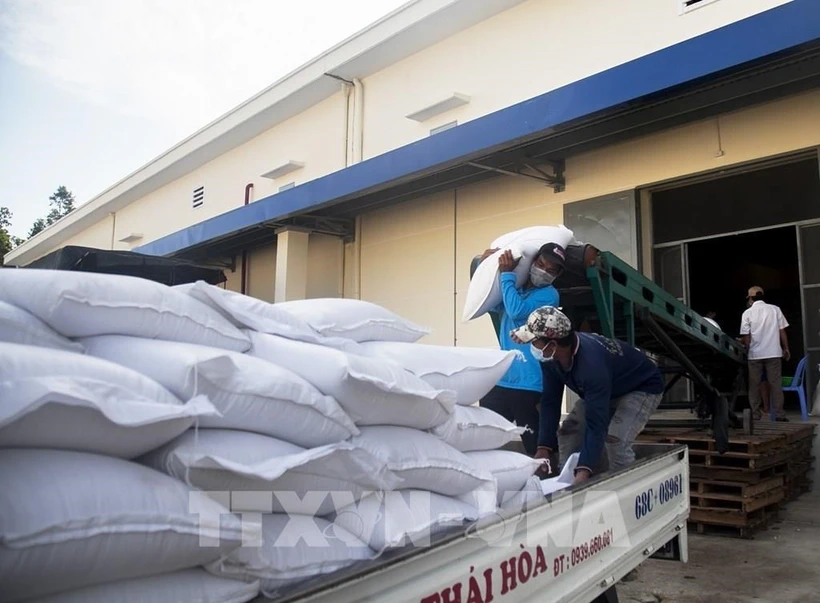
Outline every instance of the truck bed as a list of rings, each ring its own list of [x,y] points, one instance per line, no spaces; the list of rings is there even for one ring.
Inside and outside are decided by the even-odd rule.
[[[430,547],[408,547],[388,553],[375,562],[366,562],[303,584],[275,599],[281,601],[344,603],[363,601],[418,602],[422,603],[536,601],[589,603],[610,589],[623,576],[675,538],[680,561],[687,560],[686,524],[689,513],[689,481],[688,454],[685,446],[642,445],[635,448],[639,458],[633,466],[620,472],[602,474],[579,486],[552,494],[521,512],[503,512],[466,527],[456,527],[431,539]]]

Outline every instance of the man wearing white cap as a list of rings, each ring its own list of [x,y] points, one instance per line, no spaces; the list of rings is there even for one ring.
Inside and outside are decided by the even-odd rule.
[[[755,419],[762,419],[761,409],[762,401],[760,385],[764,369],[769,387],[770,404],[774,407],[776,421],[788,421],[784,414],[783,406],[784,402],[782,387],[782,359],[790,360],[790,353],[786,331],[789,325],[779,307],[765,302],[763,289],[757,285],[748,289],[747,300],[748,309],[742,315],[740,332],[742,341],[748,351],[749,387],[749,400],[751,409]]]
[[[601,335],[574,331],[568,318],[555,307],[544,307],[532,312],[526,325],[512,332],[515,340],[531,343],[533,355],[541,362],[543,377],[538,448],[536,458],[549,458],[558,446],[562,465],[571,454],[580,450],[579,462],[575,472],[575,483],[582,482],[594,472],[610,468],[617,471],[635,461],[633,446],[636,437],[643,429],[662,398],[664,383],[657,366],[639,350],[623,342],[606,338]],[[581,397],[559,429],[563,390],[565,385]]]

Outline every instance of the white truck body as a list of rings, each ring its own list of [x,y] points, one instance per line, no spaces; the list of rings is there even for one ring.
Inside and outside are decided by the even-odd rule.
[[[639,446],[639,459],[628,469],[609,475],[604,474],[576,487],[556,493],[518,513],[501,514],[432,539],[429,547],[409,547],[384,556],[380,561],[362,564],[309,583],[279,599],[283,601],[348,603],[366,601],[429,603],[502,603],[546,600],[552,603],[588,603],[603,595],[622,577],[676,538],[677,560],[688,561],[686,523],[689,513],[689,483],[688,454],[685,447]]]

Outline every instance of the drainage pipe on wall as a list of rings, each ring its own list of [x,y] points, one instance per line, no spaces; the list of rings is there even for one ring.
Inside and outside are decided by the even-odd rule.
[[[352,128],[351,119],[351,92],[353,85],[342,80],[342,93],[344,97],[344,120],[343,124],[344,128],[344,167],[348,167],[351,163],[352,153],[352,136],[351,132]]]
[[[241,258],[240,287],[240,292],[243,294],[247,294],[247,281],[248,271],[247,267],[248,263],[249,255],[247,250],[243,250]],[[252,182],[245,185],[244,200],[244,205],[246,206],[250,203],[250,198],[254,185]]]
[[[354,77],[353,82],[355,92],[354,97],[355,108],[353,142],[354,151],[353,162],[356,163],[361,162],[363,158],[363,129],[364,107],[364,90],[363,85],[360,79]]]
[[[116,212],[109,212],[112,219],[111,241],[110,246],[110,250],[114,250],[116,230]]]

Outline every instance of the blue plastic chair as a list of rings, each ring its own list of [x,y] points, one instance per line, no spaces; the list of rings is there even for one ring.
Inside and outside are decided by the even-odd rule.
[[[797,367],[795,374],[792,378],[790,384],[782,387],[783,392],[795,392],[798,394],[801,408],[802,420],[808,421],[807,402],[807,397],[805,383],[806,366],[808,361],[808,356],[804,356],[800,361]]]

